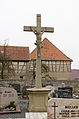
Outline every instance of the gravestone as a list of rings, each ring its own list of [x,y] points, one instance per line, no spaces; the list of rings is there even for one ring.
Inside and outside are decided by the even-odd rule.
[[[48,119],[79,119],[79,100],[77,99],[72,99],[58,98],[53,98],[49,100],[48,103]]]
[[[10,104],[10,101],[15,101],[16,106],[18,103],[18,96],[16,90],[12,88],[8,87],[0,87],[0,105],[2,105],[6,106]]]
[[[72,98],[72,87],[59,87],[58,90],[58,98]]]
[[[10,86],[11,86],[18,92],[20,92],[20,84],[10,84]]]

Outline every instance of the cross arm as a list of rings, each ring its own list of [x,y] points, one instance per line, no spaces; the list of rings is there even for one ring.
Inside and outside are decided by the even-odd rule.
[[[26,31],[33,32],[37,31],[37,27],[31,26],[24,26],[24,29],[22,30]],[[49,32],[53,33],[54,32],[54,28],[52,27],[41,27],[41,32]]]
[[[43,32],[52,32],[53,33],[54,32],[54,28],[52,27],[42,27],[41,30]]]
[[[32,26],[24,26],[23,31],[27,31],[32,32],[36,30],[36,27]]]

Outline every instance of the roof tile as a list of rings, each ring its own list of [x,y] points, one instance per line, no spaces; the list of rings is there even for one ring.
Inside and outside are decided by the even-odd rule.
[[[6,55],[7,56],[12,60],[22,60],[20,61],[25,60],[29,60],[30,59],[29,52],[29,47],[25,47],[11,46],[5,46],[6,50],[5,49]],[[4,46],[0,46],[0,54],[2,50],[3,52],[4,50]]]
[[[64,60],[71,61],[73,60],[68,57],[62,52],[54,45],[46,38],[42,41],[42,44],[43,48],[41,48],[41,60]],[[31,53],[31,59],[34,60],[36,59],[36,47]]]

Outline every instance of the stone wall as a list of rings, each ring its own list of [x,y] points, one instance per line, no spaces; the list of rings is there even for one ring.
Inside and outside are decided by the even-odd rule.
[[[72,86],[74,88],[79,88],[79,81],[77,80],[78,81],[74,80],[60,80],[52,79],[48,79],[46,80],[42,80],[44,86],[45,85],[50,85],[51,84],[55,87],[60,87],[63,82],[66,86]],[[21,88],[21,89],[26,85],[32,85],[32,81],[28,81],[27,79],[27,81],[23,79],[12,80],[8,79],[4,80],[5,79],[1,80],[0,78],[0,85],[3,84],[3,85],[14,84],[20,84]]]
[[[74,88],[79,88],[79,81],[73,80],[48,80],[47,82],[43,81],[43,84],[51,84],[56,87],[60,87],[62,83],[64,83],[66,87],[67,86],[70,86]]]
[[[0,79],[0,85],[7,86],[10,84],[20,84],[20,89],[22,89],[26,84],[26,80],[21,79],[15,80],[15,79],[13,80],[7,79],[6,80],[2,79],[4,80]]]

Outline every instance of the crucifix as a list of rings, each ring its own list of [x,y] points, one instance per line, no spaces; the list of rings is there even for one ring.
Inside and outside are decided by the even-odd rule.
[[[36,48],[36,81],[35,82],[36,88],[42,88],[41,75],[41,49],[42,45],[41,41],[41,37],[44,32],[52,32],[50,33],[54,32],[54,28],[50,27],[41,27],[41,15],[39,14],[37,14],[37,26],[36,27],[34,26],[24,26],[24,31],[26,31],[33,32],[36,36],[36,44],[35,42]]]

